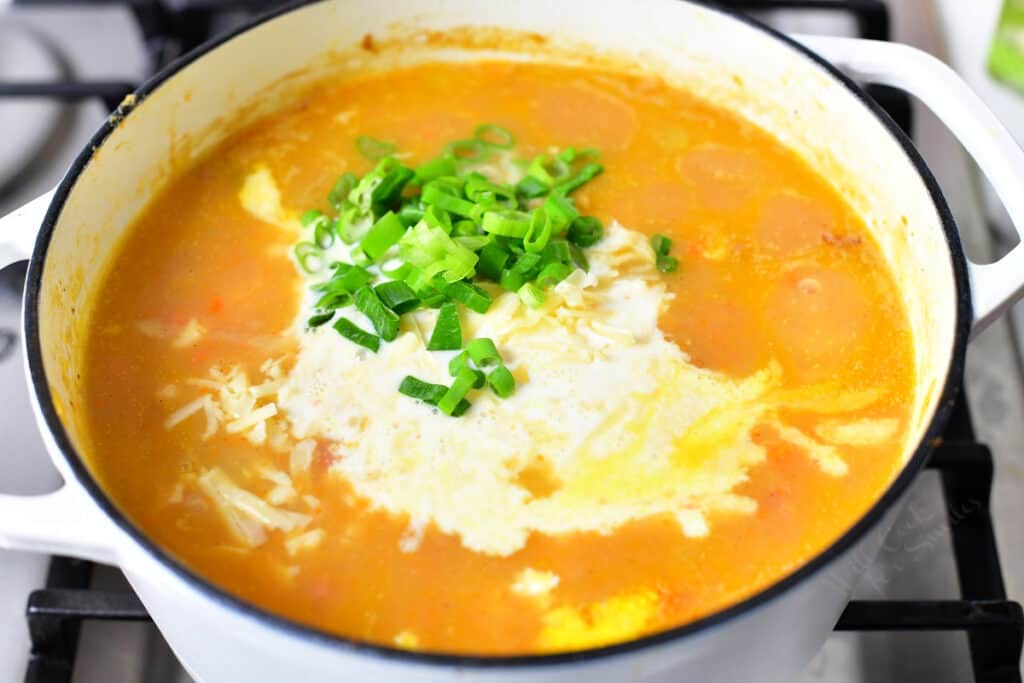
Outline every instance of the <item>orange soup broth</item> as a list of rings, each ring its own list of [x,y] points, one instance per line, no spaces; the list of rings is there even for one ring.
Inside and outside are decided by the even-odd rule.
[[[286,252],[295,237],[244,212],[237,197],[244,178],[258,162],[271,168],[287,207],[329,209],[324,198],[339,173],[371,169],[352,143],[357,134],[394,141],[408,164],[434,158],[449,140],[467,137],[481,121],[499,124],[516,133],[518,154],[526,159],[551,147],[598,147],[606,172],[575,195],[581,210],[638,230],[672,236],[681,266],[665,279],[675,297],[659,325],[698,365],[742,378],[774,361],[781,367],[783,387],[829,384],[839,392],[878,387],[885,397],[857,417],[898,417],[906,427],[914,383],[911,341],[895,283],[862,222],[822,178],[760,129],[656,80],[553,66],[487,63],[476,65],[432,65],[323,85],[297,104],[234,135],[160,194],[127,237],[95,304],[86,368],[90,463],[115,502],[159,543],[218,586],[276,613],[344,636],[390,644],[400,630],[415,631],[421,649],[478,653],[535,652],[544,610],[507,589],[524,567],[552,567],[560,577],[555,604],[582,605],[640,587],[657,591],[659,610],[648,631],[692,621],[765,588],[827,547],[875,501],[904,460],[898,445],[842,448],[849,474],[831,477],[766,425],[754,433],[768,454],[737,491],[758,501],[754,515],[713,517],[708,538],[686,538],[674,520],[656,518],[627,525],[611,534],[533,535],[525,548],[506,558],[467,551],[457,539],[429,527],[417,552],[401,553],[398,543],[407,521],[373,509],[327,471],[332,456],[321,443],[309,479],[295,484],[322,501],[315,523],[327,536],[317,549],[291,558],[276,535],[258,549],[240,549],[211,504],[196,489],[174,492],[181,476],[216,464],[257,495],[271,486],[252,473],[252,463],[267,462],[287,471],[287,456],[223,433],[203,442],[201,419],[169,432],[163,426],[168,414],[196,395],[160,391],[219,365],[241,365],[254,376],[262,362],[293,344],[280,334],[297,316],[299,277]],[[195,317],[208,333],[186,348],[173,348],[165,337],[138,331],[140,320],[176,329]],[[788,423],[809,425],[817,418],[791,411]]]

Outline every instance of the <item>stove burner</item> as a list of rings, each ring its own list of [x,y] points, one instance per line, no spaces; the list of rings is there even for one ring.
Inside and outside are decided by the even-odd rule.
[[[40,157],[59,129],[66,106],[62,103],[50,100],[28,99],[2,99],[0,103],[0,128],[4,133],[4,140],[0,148],[0,191],[19,180],[36,159]],[[69,74],[67,66],[54,48],[32,31],[0,15],[0,82],[23,80],[57,81],[66,80]]]
[[[0,362],[4,361],[11,356],[15,349],[17,337],[17,333],[10,330],[0,330]]]

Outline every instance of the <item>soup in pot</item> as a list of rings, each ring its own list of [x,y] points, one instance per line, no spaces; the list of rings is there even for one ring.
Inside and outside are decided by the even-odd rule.
[[[656,79],[582,67],[498,62],[431,63],[324,83],[292,106],[238,132],[168,185],[140,216],[113,260],[91,311],[86,377],[89,464],[121,510],[181,561],[222,588],[276,614],[349,638],[415,650],[484,654],[518,654],[573,650],[618,642],[695,620],[764,589],[825,549],[872,505],[902,465],[914,380],[912,340],[893,276],[862,220],[818,174],[764,131]]]

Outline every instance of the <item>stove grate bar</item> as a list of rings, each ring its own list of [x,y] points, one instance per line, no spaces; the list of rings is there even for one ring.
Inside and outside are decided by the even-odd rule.
[[[0,98],[47,98],[66,101],[74,101],[96,97],[111,111],[115,110],[125,96],[133,91],[136,86],[131,83],[120,81],[54,81],[36,82],[24,81],[22,82],[0,82]]]
[[[149,616],[141,602],[134,593],[103,591],[84,589],[64,589],[53,588],[33,591],[29,598],[27,614],[30,621],[72,618],[115,621],[137,621],[148,620]]]
[[[892,601],[888,600],[868,601],[855,600],[850,602],[835,627],[835,631],[939,631],[1004,629],[1020,632],[1024,629],[1024,609],[1017,603],[1010,601],[960,601],[956,600],[938,601]]]

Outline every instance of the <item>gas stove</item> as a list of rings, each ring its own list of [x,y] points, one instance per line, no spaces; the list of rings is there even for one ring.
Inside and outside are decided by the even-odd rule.
[[[916,481],[906,507],[876,561],[864,563],[861,585],[823,650],[806,670],[801,682],[1020,683],[1024,617],[1020,606],[1006,597],[1024,595],[1024,549],[1002,537],[1003,564],[997,551],[997,534],[1015,531],[1024,485],[1024,472],[1012,460],[1024,439],[1024,379],[1011,325],[999,322],[974,341],[968,363],[965,394],[929,469]],[[255,0],[125,0],[119,1],[0,0],[0,215],[53,187],[79,148],[123,95],[169,60],[274,3]],[[0,682],[43,683],[186,683],[188,679],[119,571],[79,560],[0,552]],[[942,20],[954,15],[945,7],[961,0],[722,0],[785,31],[861,36],[884,40],[899,39],[945,57]],[[0,452],[0,491],[26,494],[52,490],[60,479],[48,462],[32,420],[20,361],[19,311],[24,265],[0,271],[0,426],[5,446]],[[944,187],[970,253],[979,256],[1000,248],[999,231],[989,231],[970,168],[948,134],[899,92],[876,87],[869,91],[900,125],[910,131]]]

